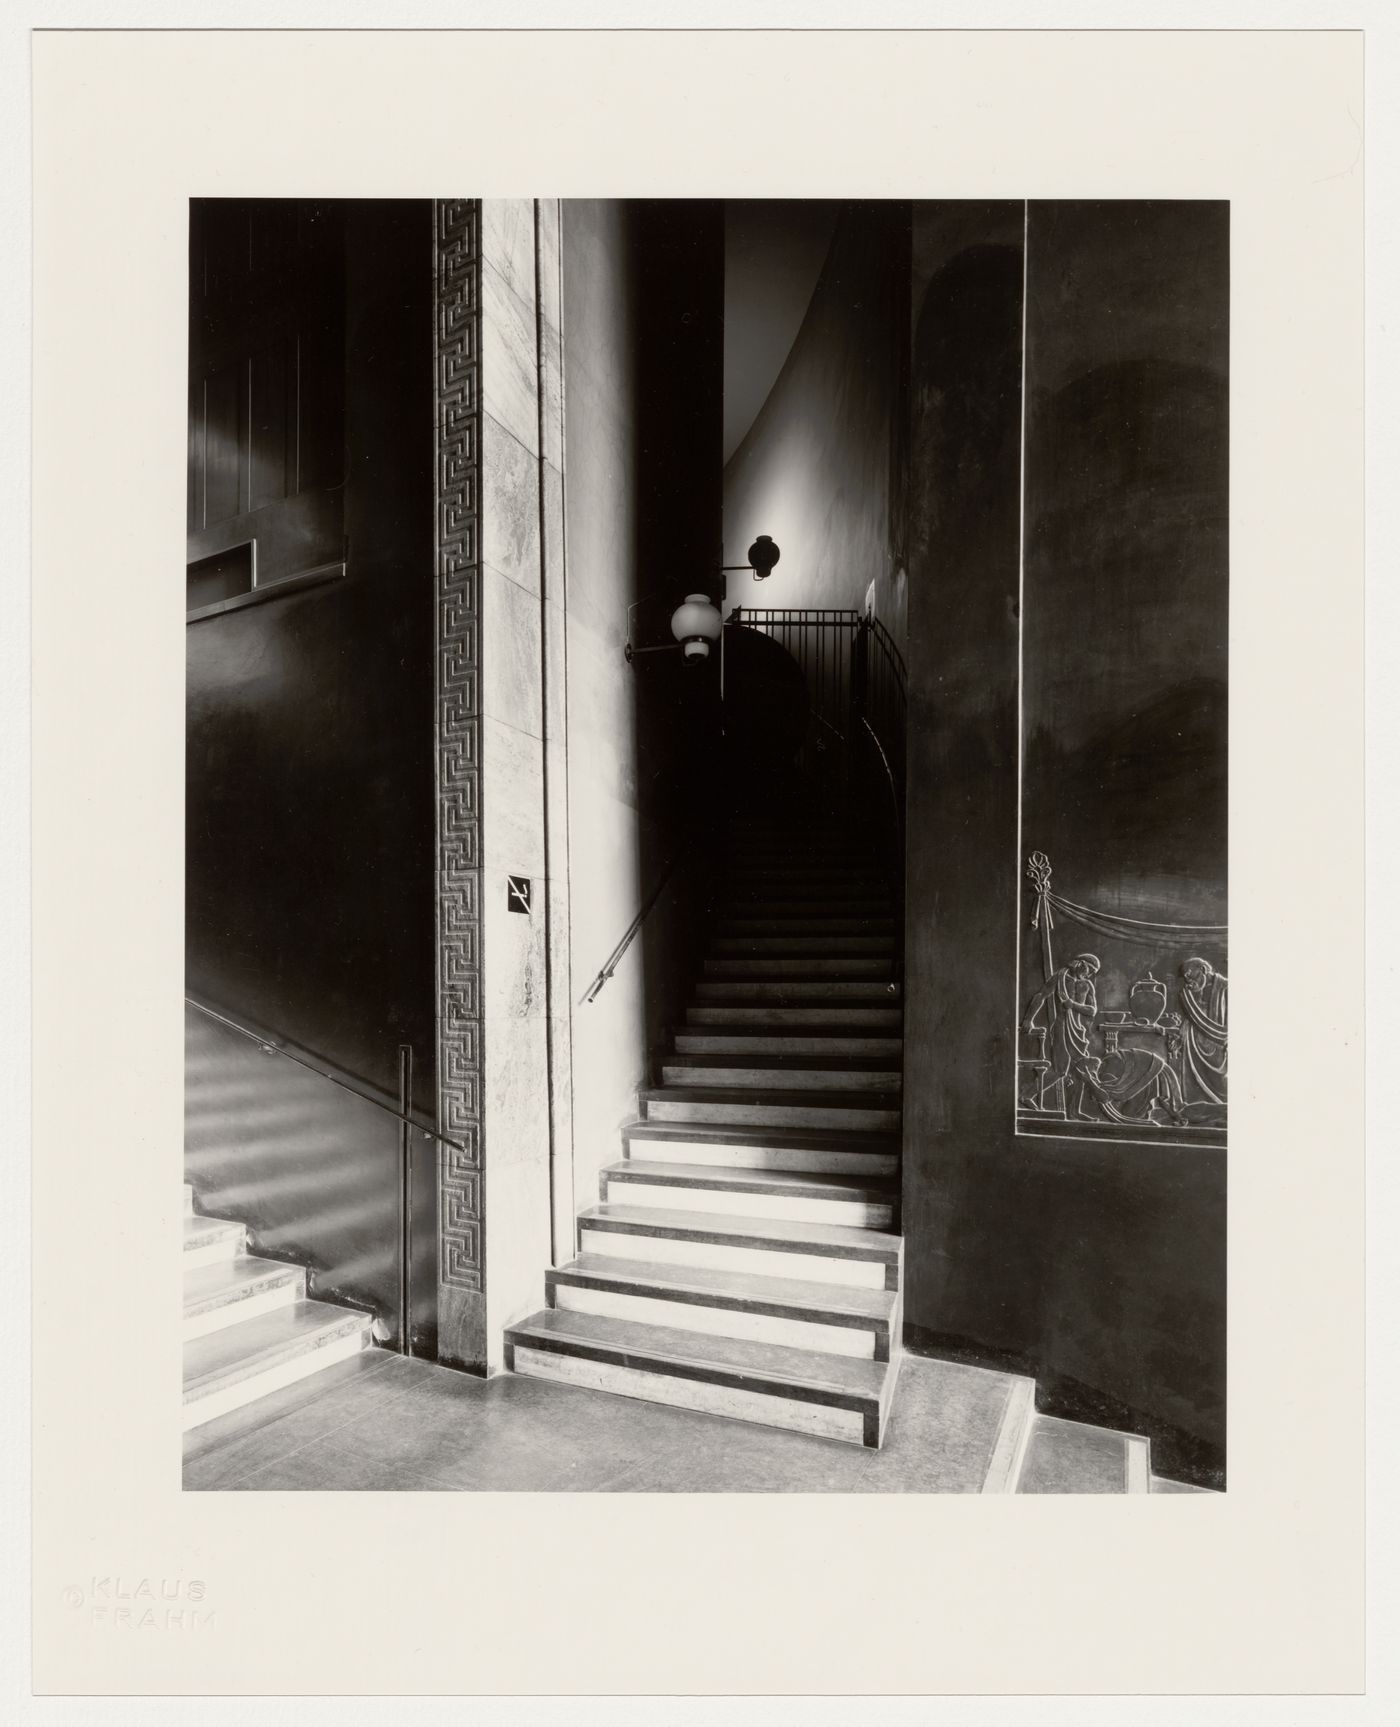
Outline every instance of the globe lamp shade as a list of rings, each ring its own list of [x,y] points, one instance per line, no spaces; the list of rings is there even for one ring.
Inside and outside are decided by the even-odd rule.
[[[706,594],[690,594],[672,615],[671,624],[672,632],[677,642],[682,644],[684,655],[687,661],[699,661],[708,657],[710,642],[718,639],[721,631],[721,614]]]

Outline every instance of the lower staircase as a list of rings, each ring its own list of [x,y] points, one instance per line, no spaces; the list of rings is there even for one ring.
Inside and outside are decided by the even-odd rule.
[[[183,1310],[183,1427],[186,1431],[358,1353],[370,1345],[373,1315],[307,1298],[305,1268],[249,1254],[244,1224],[195,1214],[193,1188],[184,1186]]]
[[[623,1128],[622,1159],[601,1170],[599,1202],[578,1215],[578,1257],[546,1274],[546,1308],[506,1332],[506,1363],[513,1371],[879,1448],[884,1438],[900,1360],[902,1255],[898,1208],[903,1046],[899,943],[890,891],[860,840],[835,820],[816,826],[759,814],[734,827],[703,967],[683,1023],[671,1033],[656,1085],[641,1091],[639,1118]]]

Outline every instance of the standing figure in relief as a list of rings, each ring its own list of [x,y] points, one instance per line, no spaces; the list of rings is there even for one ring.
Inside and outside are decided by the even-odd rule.
[[[1047,1068],[1042,1089],[1042,1097],[1058,1085],[1065,1114],[1072,1113],[1071,1089],[1077,1090],[1079,1100],[1093,1072],[1089,1038],[1098,1009],[1094,979],[1101,965],[1094,954],[1081,954],[1054,972],[1030,1002],[1022,1024],[1028,1032],[1039,1027],[1045,1031]]]
[[[1187,1101],[1224,1104],[1228,1101],[1228,1046],[1227,993],[1228,979],[1204,959],[1192,957],[1181,966],[1182,988],[1180,994],[1182,1011]]]

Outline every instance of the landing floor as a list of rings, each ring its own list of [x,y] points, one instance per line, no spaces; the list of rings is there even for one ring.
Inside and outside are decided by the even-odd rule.
[[[884,1448],[878,1452],[509,1374],[485,1381],[374,1349],[185,1435],[183,1483],[190,1490],[301,1490],[732,1492],[980,1492],[1012,1380],[1008,1376],[946,1362],[905,1357]]]

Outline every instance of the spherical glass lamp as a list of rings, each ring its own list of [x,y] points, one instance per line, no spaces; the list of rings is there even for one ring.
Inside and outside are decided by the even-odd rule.
[[[722,624],[720,612],[706,594],[688,594],[672,616],[671,625],[673,636],[682,646],[686,662],[699,662],[708,657],[711,642],[719,638]]]

